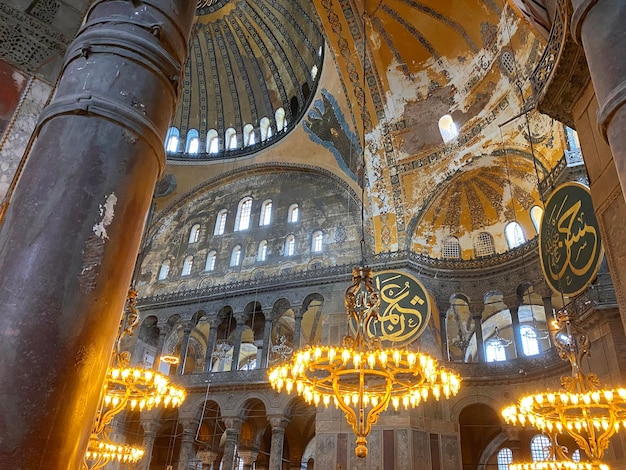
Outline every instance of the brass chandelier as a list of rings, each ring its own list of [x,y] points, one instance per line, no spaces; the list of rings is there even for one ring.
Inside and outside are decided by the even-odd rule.
[[[121,342],[126,335],[131,336],[139,322],[139,313],[136,307],[136,290],[130,289],[128,296],[128,313],[123,319],[111,360],[112,364],[107,370],[102,390],[101,401],[92,430],[82,470],[96,470],[104,467],[108,462],[135,463],[143,457],[144,453],[143,449],[127,445],[113,443],[109,436],[109,428],[114,416],[126,409],[135,410],[151,409],[156,406],[179,407],[185,399],[185,390],[169,383],[169,379],[160,373],[146,369],[129,367],[131,354],[127,351],[121,352]]]
[[[284,390],[290,393],[294,390],[309,404],[329,406],[330,402],[343,411],[356,437],[356,456],[363,458],[367,456],[367,436],[381,412],[387,409],[390,402],[396,410],[401,404],[404,408],[415,407],[432,395],[437,401],[442,396],[447,398],[458,393],[461,379],[455,372],[441,368],[435,359],[426,354],[398,349],[384,349],[380,338],[368,334],[370,323],[377,319],[380,300],[379,292],[373,286],[371,268],[361,266],[353,268],[353,282],[346,290],[344,301],[349,321],[353,327],[353,334],[344,337],[342,346],[309,346],[294,353],[290,360],[269,370],[270,385],[279,392]]]
[[[562,390],[554,392],[549,391],[523,396],[516,405],[508,406],[501,411],[506,422],[510,424],[530,425],[548,434],[569,434],[586,454],[594,468],[609,468],[600,463],[613,435],[626,426],[626,389],[602,389],[598,377],[592,373],[583,373],[581,366],[582,357],[589,354],[590,340],[587,334],[576,324],[575,315],[564,310],[558,314],[556,323],[558,327],[553,333],[553,340],[561,358],[569,360],[572,367],[572,375],[561,378]]]

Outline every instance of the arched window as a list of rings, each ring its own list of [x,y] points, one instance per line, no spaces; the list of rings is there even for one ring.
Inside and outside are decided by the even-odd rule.
[[[439,129],[444,143],[447,143],[454,139],[458,136],[458,131],[455,123],[450,115],[445,115],[440,118],[438,123]]]
[[[237,245],[233,248],[231,255],[230,264],[231,267],[237,266],[240,264],[241,256],[241,246]]]
[[[508,448],[503,448],[497,453],[497,458],[498,470],[508,470],[509,466],[512,462],[512,450]]]
[[[238,145],[236,131],[233,127],[226,129],[224,139],[225,148],[229,150],[237,149]]]
[[[506,352],[505,348],[500,340],[496,339],[486,341],[485,346],[485,358],[486,362],[506,361]]]
[[[285,242],[285,256],[291,256],[295,255],[295,239],[294,235],[288,235]]]
[[[210,251],[207,256],[205,266],[205,271],[212,271],[215,269],[216,259],[216,251]]]
[[[285,113],[284,108],[281,107],[276,110],[275,115],[276,128],[278,132],[285,129],[287,127],[287,123],[285,117]]]
[[[539,343],[537,335],[535,329],[528,325],[522,325],[520,328],[520,333],[523,353],[527,356],[530,356],[539,354]]]
[[[505,228],[505,234],[509,248],[514,248],[522,245],[525,241],[524,233],[519,223],[515,222],[510,222]]]
[[[218,212],[214,231],[214,235],[220,235],[224,234],[227,216],[227,209],[223,209]]]
[[[442,257],[450,259],[461,259],[461,251],[459,241],[456,237],[451,236],[444,240],[442,252]]]
[[[317,76],[318,70],[318,69],[317,65],[313,65],[312,69],[311,70],[311,77],[314,81]]]
[[[321,231],[315,231],[312,236],[312,252],[317,253],[318,253],[322,252],[323,246],[323,232]]]
[[[217,154],[219,151],[219,137],[217,131],[214,129],[210,129],[207,133],[206,151],[210,154]]]
[[[288,210],[288,223],[294,223],[299,221],[299,208],[298,204],[295,203],[291,205],[290,206]]]
[[[247,230],[250,226],[251,211],[252,205],[252,197],[246,197],[240,201],[235,222],[235,226],[234,230],[237,231]]]
[[[200,224],[194,224],[191,229],[190,232],[188,242],[189,244],[198,242],[200,234]]]
[[[576,150],[580,148],[580,143],[577,131],[571,128],[566,126],[567,143],[568,145],[569,150]]]
[[[175,127],[170,127],[167,133],[165,143],[166,141],[166,152],[178,152],[178,148],[180,139],[179,136],[179,130]]]
[[[487,256],[495,253],[495,249],[494,240],[491,234],[487,232],[480,232],[477,237],[475,243],[476,256]]]
[[[546,461],[549,456],[550,439],[546,436],[542,434],[538,434],[533,437],[530,444],[531,450],[531,454],[533,462],[542,461]]]
[[[170,260],[168,259],[169,260],[164,260],[161,266],[159,271],[158,280],[163,280],[167,279],[169,273],[170,267]]]
[[[261,141],[265,141],[272,136],[271,122],[270,122],[269,118],[265,117],[263,117],[260,121],[260,129]]]
[[[267,242],[266,240],[262,240],[259,244],[257,256],[257,260],[260,261],[266,261],[267,257]]]
[[[186,150],[185,148],[186,153],[191,154],[197,154],[199,151],[199,135],[197,130],[192,129],[187,132]]]
[[[537,233],[539,233],[540,225],[541,220],[543,215],[543,209],[539,206],[533,206],[530,210],[530,216],[533,224]]]
[[[193,256],[190,255],[186,257],[184,261],[181,275],[183,276],[187,276],[191,274],[192,267],[193,263]]]
[[[261,209],[261,214],[259,224],[259,226],[266,226],[270,225],[272,212],[272,202],[271,200],[267,200],[263,202]]]
[[[244,146],[250,146],[255,144],[256,142],[256,138],[253,125],[248,123],[244,125],[243,130],[243,136]]]

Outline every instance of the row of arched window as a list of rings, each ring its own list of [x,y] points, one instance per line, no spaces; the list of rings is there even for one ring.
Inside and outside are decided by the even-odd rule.
[[[245,197],[239,202],[235,220],[234,231],[243,231],[251,228],[252,207],[253,197]],[[260,213],[259,226],[269,226],[272,221],[272,212],[273,204],[271,199],[267,199],[262,203]],[[225,233],[228,211],[227,209],[222,209],[217,213],[213,232],[213,236],[222,235]],[[300,219],[300,212],[298,203],[294,203],[289,206],[287,217],[287,223],[297,223]],[[200,240],[201,224],[197,223],[191,227],[187,243],[191,244],[197,243]]]
[[[495,254],[495,246],[493,236],[487,232],[480,232],[477,236],[474,242],[475,256],[480,257]],[[525,243],[526,239],[524,232],[521,226],[518,222],[514,221],[506,225],[504,232],[509,249],[515,248]],[[462,254],[460,243],[458,237],[450,236],[444,240],[442,250],[442,257],[452,259],[460,259]],[[543,213],[543,209],[538,206],[533,206],[530,211],[530,216],[537,233],[539,232],[539,226]]]
[[[318,254],[323,252],[323,233],[320,229],[312,233],[311,244],[311,252]],[[292,233],[285,238],[283,254],[287,257],[291,257],[296,255],[296,238]],[[236,267],[240,265],[242,260],[242,249],[241,245],[235,245],[232,250],[230,256],[230,267]],[[216,270],[217,251],[211,250],[207,255],[204,266],[204,272],[210,272]],[[267,240],[262,240],[259,244],[257,250],[256,259],[259,263],[266,261],[269,253]],[[184,260],[181,273],[181,276],[188,276],[192,274],[192,268],[194,264],[194,255],[188,255]],[[159,272],[158,280],[164,280],[168,278],[171,267],[171,260],[167,259],[162,262]]]
[[[552,444],[549,438],[543,434],[537,434],[531,439],[530,448],[533,462],[544,462],[550,459],[550,448]],[[509,465],[513,463],[513,456],[511,448],[501,448],[497,455],[498,470],[509,470]],[[580,449],[576,449],[572,454],[571,457],[574,462],[580,462],[581,458],[580,453]]]
[[[288,124],[284,108],[280,107],[275,113],[274,120],[274,127],[269,117],[263,117],[259,122],[258,133],[253,125],[249,123],[243,126],[239,139],[237,130],[232,127],[225,130],[222,136],[214,129],[210,129],[206,135],[206,139],[201,139],[199,132],[195,129],[188,130],[184,139],[182,137],[178,128],[170,127],[166,136],[165,145],[166,151],[172,153],[182,152],[192,155],[202,153],[217,154],[224,150],[235,150],[254,145],[257,141],[264,142],[273,136],[275,131],[280,132],[286,129]]]

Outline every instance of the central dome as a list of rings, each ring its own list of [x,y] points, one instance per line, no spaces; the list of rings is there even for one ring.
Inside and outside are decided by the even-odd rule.
[[[218,159],[250,154],[281,137],[298,122],[304,113],[316,87],[323,58],[323,36],[317,25],[315,10],[312,3],[287,0],[199,0],[196,20],[190,41],[189,55],[184,75],[183,92],[167,138],[168,159]]]

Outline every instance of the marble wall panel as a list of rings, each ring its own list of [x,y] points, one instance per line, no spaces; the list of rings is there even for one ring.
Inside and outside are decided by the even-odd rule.
[[[461,464],[459,439],[458,436],[442,435],[440,436],[441,448],[441,466],[442,470],[461,470]]]
[[[6,126],[0,145],[0,198],[4,197],[26,148],[37,121],[38,116],[43,108],[52,90],[51,86],[41,80],[33,78],[27,81],[16,108]]]
[[[430,450],[428,438],[428,435],[425,431],[413,430],[412,435],[412,454],[413,458],[412,467],[413,470],[430,470],[431,466],[430,461]]]

